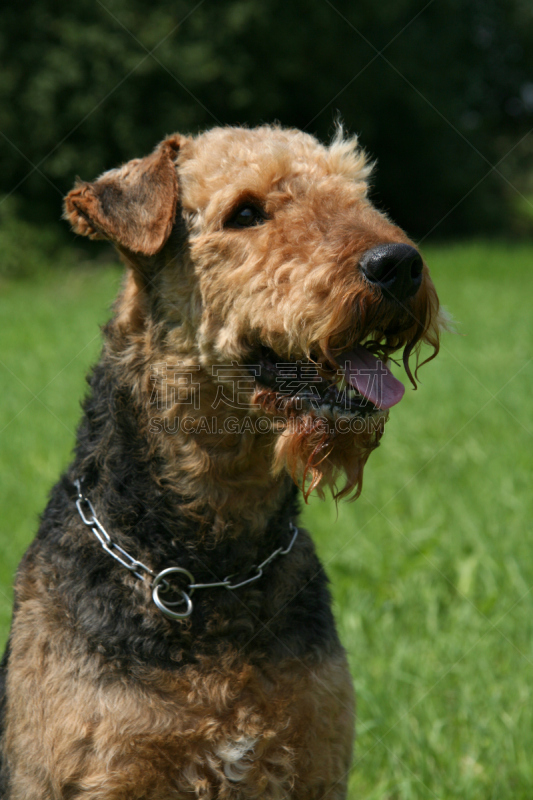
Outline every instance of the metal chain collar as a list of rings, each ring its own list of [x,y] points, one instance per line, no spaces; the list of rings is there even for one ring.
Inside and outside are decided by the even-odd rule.
[[[290,521],[289,526],[292,536],[290,543],[286,548],[278,547],[260,564],[251,568],[256,571],[252,576],[235,584],[230,581],[236,573],[232,574],[221,581],[209,583],[196,583],[194,577],[190,571],[182,567],[168,567],[157,574],[143,563],[133,557],[113,541],[97,517],[92,503],[82,492],[80,479],[76,479],[74,483],[78,494],[76,506],[81,519],[86,526],[90,528],[106,552],[141,580],[151,579],[152,597],[157,608],[167,617],[174,620],[189,617],[193,610],[191,596],[196,589],[222,588],[234,590],[250,584],[260,579],[266,567],[279,556],[286,555],[291,551],[299,532],[298,528]],[[165,604],[159,595],[173,590],[167,579],[176,574],[184,575],[188,582],[186,591],[179,589],[183,599],[171,602],[167,600]],[[183,611],[172,610],[172,607],[186,605]]]

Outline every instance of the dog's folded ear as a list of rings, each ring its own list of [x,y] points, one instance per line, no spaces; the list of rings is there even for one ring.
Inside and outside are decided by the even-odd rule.
[[[178,195],[178,183],[175,163],[183,136],[175,135],[163,141],[148,157],[130,161],[121,167],[104,173],[93,183],[79,182],[66,198],[64,215],[77,233],[96,239],[108,239],[120,248],[135,254],[150,256],[158,252],[168,239],[174,222]]]

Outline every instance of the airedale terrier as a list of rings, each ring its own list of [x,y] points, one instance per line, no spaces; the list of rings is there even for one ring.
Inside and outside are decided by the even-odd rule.
[[[335,629],[326,577],[308,533],[297,526],[298,496],[330,484],[337,496],[359,493],[365,460],[378,443],[390,408],[401,399],[403,388],[386,363],[398,351],[414,384],[409,358],[425,342],[438,352],[438,300],[426,266],[410,239],[367,199],[369,166],[356,141],[338,134],[329,147],[301,132],[268,125],[257,129],[219,128],[195,137],[172,135],[150,155],[103,174],[95,183],[79,183],[66,199],[66,216],[78,233],[113,242],[129,269],[106,332],[102,356],[90,377],[73,463],[53,490],[37,536],[22,561],[16,580],[14,620],[0,672],[2,750],[1,795],[5,800],[166,800],[173,798],[345,798],[353,745],[354,699],[346,658]]]

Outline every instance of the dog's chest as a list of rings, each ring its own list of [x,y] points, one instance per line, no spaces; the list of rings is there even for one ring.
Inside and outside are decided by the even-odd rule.
[[[7,719],[11,753],[13,798],[47,797],[45,786],[56,786],[56,797],[75,796],[74,785],[87,787],[86,798],[122,798],[129,795],[157,800],[175,800],[188,797],[282,798],[303,782],[325,790],[347,771],[351,755],[353,704],[351,681],[342,652],[318,664],[308,660],[289,659],[260,668],[238,660],[205,659],[201,666],[189,666],[177,672],[152,670],[131,679],[102,681],[101,667],[90,660],[76,666],[57,651],[51,652],[44,635],[29,639],[15,627],[11,650]],[[34,773],[23,766],[29,748],[39,766]],[[25,700],[31,693],[33,700],[31,710]]]

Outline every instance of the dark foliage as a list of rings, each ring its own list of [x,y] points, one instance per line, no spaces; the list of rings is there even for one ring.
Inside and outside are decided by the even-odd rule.
[[[414,235],[505,228],[520,196],[508,181],[527,195],[523,166],[532,137],[517,144],[533,123],[533,7],[522,0],[441,0],[427,3],[410,0],[293,2],[232,0],[224,2],[114,0],[68,3],[63,0],[24,0],[3,6],[0,25],[2,135],[0,192],[20,194],[26,218],[59,220],[61,199],[77,174],[86,180],[125,160],[149,152],[164,135],[174,131],[191,132],[220,123],[254,124],[276,120],[328,137],[338,114],[378,161],[376,200]],[[494,171],[490,168],[515,148]]]

